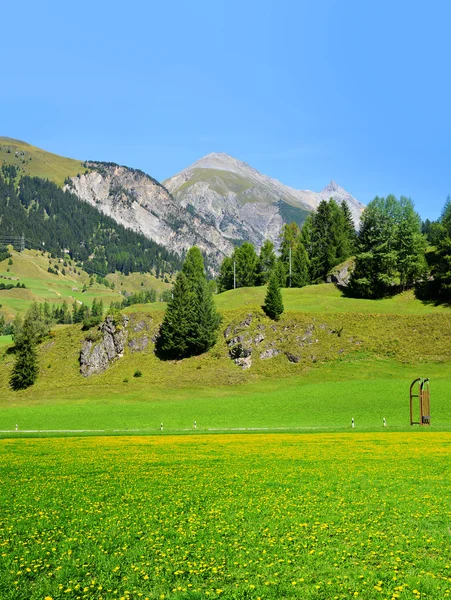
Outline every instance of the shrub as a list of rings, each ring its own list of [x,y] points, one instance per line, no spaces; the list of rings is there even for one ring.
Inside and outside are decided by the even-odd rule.
[[[136,370],[134,373],[133,377],[137,378],[142,377],[142,372],[140,370]]]

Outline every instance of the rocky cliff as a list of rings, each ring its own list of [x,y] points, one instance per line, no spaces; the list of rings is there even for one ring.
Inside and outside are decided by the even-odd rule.
[[[278,245],[280,229],[284,223],[295,221],[301,224],[309,212],[315,210],[321,200],[332,197],[340,202],[347,201],[357,225],[364,206],[333,181],[320,192],[296,190],[260,173],[248,165],[225,154],[212,153],[161,184],[141,171],[109,163],[87,162],[85,173],[71,178],[67,186],[81,198],[127,227],[137,231],[181,255],[195,244],[209,257],[212,268],[217,267],[225,256],[230,254],[237,243],[248,241],[259,247],[266,238]]]

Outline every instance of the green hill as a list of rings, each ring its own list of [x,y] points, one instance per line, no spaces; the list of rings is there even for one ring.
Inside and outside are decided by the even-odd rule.
[[[106,307],[112,302],[121,301],[123,297],[122,292],[133,293],[151,288],[159,292],[172,286],[150,274],[131,273],[128,277],[120,273],[110,274],[106,277],[107,282],[114,283],[114,289],[97,282],[95,277],[81,268],[76,266],[74,261],[50,257],[49,253],[27,249],[20,253],[10,247],[12,265],[8,258],[0,262],[0,283],[25,284],[26,289],[18,288],[0,290],[0,314],[4,316],[6,322],[11,321],[17,313],[24,313],[33,301],[55,304],[62,304],[65,300],[70,306],[75,301],[91,305],[94,298],[101,299]],[[50,266],[54,271],[57,265],[59,274],[54,274],[47,271]],[[64,267],[65,275],[61,274]]]
[[[451,391],[451,311],[423,304],[408,294],[382,302],[341,298],[331,286],[312,286],[302,290],[284,290],[284,300],[292,305],[277,324],[269,320],[258,307],[259,289],[238,290],[217,297],[223,318],[217,345],[206,354],[181,361],[161,361],[153,354],[153,340],[163,316],[162,303],[130,307],[123,312],[130,317],[125,354],[101,374],[84,377],[79,372],[80,349],[86,336],[98,344],[100,331],[83,332],[79,325],[55,327],[55,336],[40,346],[40,374],[37,384],[23,392],[13,393],[7,385],[14,358],[6,346],[0,347],[0,429],[8,430],[18,421],[23,429],[121,429],[154,430],[163,421],[168,431],[188,430],[196,419],[201,430],[249,428],[345,429],[353,416],[361,429],[378,429],[384,416],[392,428],[408,428],[408,391],[410,382],[418,376],[429,376],[432,381],[432,422],[435,429],[451,429],[451,408],[448,401]],[[230,350],[239,344],[251,350],[252,366],[244,370],[231,359]]]
[[[31,176],[35,176],[54,181],[57,185],[62,186],[66,178],[75,176],[79,173],[83,173],[86,170],[81,161],[60,156],[46,151],[31,145],[25,142],[6,137],[0,137],[0,169],[3,164],[15,166],[19,171],[20,176],[26,175]]]

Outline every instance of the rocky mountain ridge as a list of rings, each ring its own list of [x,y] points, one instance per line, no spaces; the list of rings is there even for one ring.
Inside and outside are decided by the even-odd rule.
[[[248,241],[259,247],[266,238],[278,245],[280,230],[284,223],[294,221],[301,224],[309,213],[315,210],[321,200],[333,198],[340,202],[347,201],[357,226],[364,206],[333,181],[320,192],[297,190],[265,175],[239,160],[223,153],[211,153],[161,184],[143,172],[111,163],[85,162],[86,172],[72,177],[67,185],[79,198],[89,203],[127,227],[140,232],[181,255],[191,246],[196,245],[209,257],[212,268],[217,267],[225,255],[230,254],[237,243]]]

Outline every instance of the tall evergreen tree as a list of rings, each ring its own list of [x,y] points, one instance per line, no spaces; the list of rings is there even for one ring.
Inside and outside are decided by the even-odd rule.
[[[427,254],[433,280],[429,284],[428,294],[439,301],[451,303],[451,198],[448,196],[439,221],[442,234],[437,240],[435,250]]]
[[[27,312],[23,321],[19,319],[15,320],[13,339],[15,344],[16,360],[10,378],[10,384],[13,390],[25,389],[34,383],[38,376],[39,371],[36,347],[48,334],[49,326],[37,303],[33,303]]]
[[[271,318],[275,320],[279,320],[281,314],[283,313],[284,309],[282,297],[278,280],[278,278],[273,274],[270,278],[265,299],[264,310],[267,315]]]
[[[356,247],[356,240],[357,238],[355,226],[349,206],[346,200],[343,200],[340,205],[340,210],[342,211],[343,219],[343,254],[346,258],[354,254]]]
[[[170,359],[180,359],[190,355],[191,345],[191,340],[193,336],[193,324],[195,317],[196,297],[185,274],[181,271],[177,276],[173,289],[172,299],[168,304],[156,343],[156,352],[161,358]]]
[[[202,254],[196,246],[189,250],[181,271],[177,277],[173,291],[173,297],[168,305],[156,345],[157,353],[163,358],[173,358],[177,359],[199,354],[208,350],[215,342],[220,319],[215,307],[212,293],[205,276]]]
[[[218,292],[220,293],[230,289],[233,289],[234,285],[234,271],[233,273],[234,265],[234,260],[230,257],[225,257],[221,265],[219,274],[218,279]]]
[[[293,285],[291,280],[290,282],[290,268],[292,275],[293,267],[293,256],[299,241],[300,233],[300,229],[296,223],[292,222],[283,226],[280,236],[281,242],[279,260],[283,263],[286,274],[286,280],[282,287]]]
[[[10,378],[10,384],[13,390],[17,391],[33,385],[37,379],[39,371],[36,346],[29,337],[25,337],[19,346],[16,346],[16,358]]]
[[[349,291],[355,295],[367,298],[376,298],[383,297],[395,282],[397,255],[396,251],[397,233],[397,224],[399,220],[399,206],[394,196],[390,195],[386,198],[376,198],[368,204],[362,216],[358,241],[358,251],[356,257],[355,266],[349,282]]]
[[[293,258],[292,271],[292,287],[301,288],[309,283],[309,261],[307,253],[303,244],[299,242],[296,247]]]
[[[240,247],[235,249],[232,258],[236,264],[236,287],[252,287],[255,283],[256,271],[258,258],[253,245],[249,242],[244,242]]]
[[[385,198],[376,197],[366,208],[362,216],[360,232],[358,238],[358,251],[356,255],[355,267],[350,280],[349,291],[355,295],[368,298],[377,298],[382,297],[389,292],[398,281],[404,287],[411,286],[425,271],[424,251],[425,241],[420,229],[420,220],[413,208],[413,204],[409,199],[403,198],[399,201],[391,194]]]
[[[269,280],[272,271],[276,262],[277,258],[274,249],[274,245],[270,240],[266,240],[261,247],[257,265],[257,269],[256,280],[257,285],[265,285]]]
[[[426,274],[427,268],[425,257],[426,240],[424,236],[421,232],[421,220],[418,214],[414,211],[414,206],[411,200],[405,197],[401,197],[399,202],[400,208],[399,220],[397,232],[397,269],[399,273],[400,283],[403,288],[413,287],[414,282]]]

